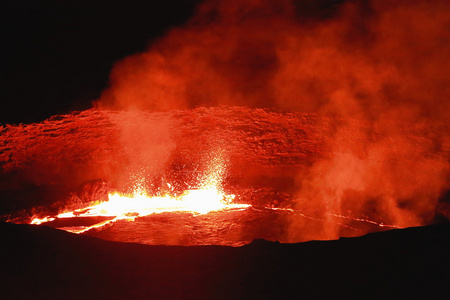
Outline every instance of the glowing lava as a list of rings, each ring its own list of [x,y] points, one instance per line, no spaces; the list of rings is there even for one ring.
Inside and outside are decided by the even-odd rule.
[[[90,226],[86,226],[63,229],[75,233],[81,233],[94,228],[100,227],[119,220],[123,220],[134,221],[137,217],[141,217],[159,213],[170,212],[185,212],[195,214],[205,214],[214,211],[222,211],[234,209],[244,209],[252,206],[247,204],[234,204],[232,202],[236,195],[227,195],[214,186],[202,189],[185,191],[182,195],[174,197],[169,195],[161,196],[150,196],[142,191],[137,191],[131,195],[125,195],[117,193],[109,194],[109,200],[104,202],[81,209],[76,210],[59,214],[55,217],[35,218],[31,221],[31,224],[40,224],[58,219],[81,217],[111,217],[111,219]]]

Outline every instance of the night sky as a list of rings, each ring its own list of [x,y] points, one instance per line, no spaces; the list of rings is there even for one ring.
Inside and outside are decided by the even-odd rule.
[[[176,0],[143,2],[133,0],[121,1],[91,0],[66,1],[54,0],[26,0],[22,1],[4,0],[0,8],[1,36],[2,46],[0,47],[1,73],[1,90],[0,124],[11,124],[39,122],[55,114],[64,114],[76,110],[84,110],[92,107],[92,101],[98,99],[102,91],[107,88],[109,75],[114,63],[132,54],[144,51],[157,39],[163,36],[171,28],[184,24],[194,15],[195,9],[202,0]],[[336,4],[343,0],[304,0],[294,2],[298,9],[297,13],[304,18],[324,18],[333,13]]]
[[[39,1],[31,0],[18,1],[14,0],[3,0],[0,19],[1,25],[1,93],[0,124],[39,122],[55,114],[67,113],[73,110],[83,110],[91,107],[91,101],[96,99],[107,85],[109,73],[114,63],[130,54],[145,50],[152,41],[161,36],[171,27],[184,23],[192,15],[198,0],[189,0],[147,1],[144,7],[141,1],[111,1],[99,0],[95,1],[85,0],[71,1],[43,0]]]

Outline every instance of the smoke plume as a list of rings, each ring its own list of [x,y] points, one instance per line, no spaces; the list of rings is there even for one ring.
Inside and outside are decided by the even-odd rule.
[[[448,187],[450,138],[448,133],[450,122],[450,77],[446,74],[450,68],[450,3],[446,1],[375,1],[369,1],[219,0],[205,2],[198,7],[196,15],[183,27],[172,29],[145,52],[133,55],[116,64],[110,76],[110,86],[96,103],[99,108],[132,109],[156,111],[218,105],[235,105],[251,107],[268,107],[282,111],[316,112],[333,120],[333,134],[326,139],[330,155],[298,173],[295,207],[325,222],[314,228],[307,228],[300,218],[292,217],[290,240],[295,241],[311,238],[333,238],[347,233],[349,222],[339,225],[334,221],[342,216],[375,219],[380,222],[404,227],[432,223],[439,199]]]

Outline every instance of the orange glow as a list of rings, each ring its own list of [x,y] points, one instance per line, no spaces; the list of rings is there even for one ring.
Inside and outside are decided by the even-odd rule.
[[[222,211],[234,209],[244,209],[252,206],[247,204],[233,204],[232,202],[236,195],[227,195],[214,186],[209,186],[204,188],[195,190],[188,190],[179,196],[172,196],[168,195],[162,196],[150,196],[142,191],[135,191],[132,195],[121,194],[116,192],[109,194],[109,200],[101,203],[84,208],[59,214],[55,218],[49,217],[39,218],[35,218],[30,222],[37,225],[57,219],[80,217],[93,217],[102,216],[111,217],[111,219],[91,226],[80,228],[70,228],[65,230],[76,233],[81,233],[94,228],[100,227],[119,220],[124,220],[133,221],[138,217],[167,212],[185,212],[195,214],[206,214],[213,211]]]
[[[59,214],[57,218],[68,218],[78,216],[115,216],[119,219],[134,219],[139,216],[144,216],[156,213],[181,211],[184,212],[190,212],[196,214],[204,214],[213,211],[225,210],[232,208],[245,208],[249,205],[235,204],[230,204],[235,195],[225,195],[213,187],[208,189],[198,190],[189,190],[178,197],[173,197],[168,195],[152,197],[144,193],[137,192],[132,195],[125,195],[118,193],[109,194],[109,201],[88,207],[85,209],[72,212]]]
[[[33,218],[31,222],[30,223],[30,224],[35,225],[39,225],[43,223],[49,222],[55,220],[55,218],[46,216],[47,217],[41,218]]]

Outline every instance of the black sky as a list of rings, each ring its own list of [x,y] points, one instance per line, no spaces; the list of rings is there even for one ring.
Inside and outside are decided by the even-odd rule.
[[[129,55],[146,50],[151,43],[173,27],[186,23],[193,16],[196,6],[204,0],[168,0],[162,1],[112,0],[80,0],[74,1],[62,0],[2,0],[0,6],[0,35],[1,39],[0,56],[1,83],[0,88],[0,124],[10,124],[39,122],[53,115],[90,108],[92,101],[97,99],[108,84],[108,77],[114,63]],[[294,2],[298,9],[298,15],[302,18],[325,18],[335,12],[336,5],[345,0],[300,0]]]
[[[169,28],[184,23],[192,15],[198,0],[186,0],[148,1],[142,6],[143,1],[130,0],[126,1],[86,0],[69,1],[51,0],[29,1],[3,0],[1,7],[1,53],[0,57],[2,74],[1,85],[0,124],[38,122],[53,115],[91,107],[91,101],[97,98],[108,83],[108,75],[114,63],[128,55],[144,50],[152,40],[163,35]]]

